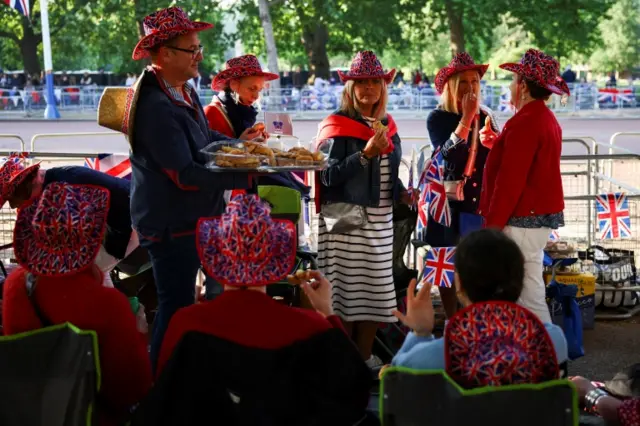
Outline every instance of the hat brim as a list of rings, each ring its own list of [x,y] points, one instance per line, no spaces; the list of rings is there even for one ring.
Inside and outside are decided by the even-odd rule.
[[[26,179],[39,171],[41,164],[39,162],[26,168],[18,173],[3,187],[2,194],[0,194],[0,207],[4,206],[5,203],[11,198],[12,198],[18,186],[23,183]]]
[[[475,303],[461,310],[449,320],[444,334],[446,372],[458,383],[468,388],[477,387],[496,383],[485,383],[482,381],[502,379],[511,384],[527,383],[538,383],[559,378],[559,368],[553,343],[544,325],[537,316],[522,306],[509,302],[492,301]],[[506,370],[503,349],[509,349],[506,345],[522,356],[519,363],[527,365],[516,365],[514,370]],[[510,377],[500,377],[495,371],[502,371]],[[475,368],[469,368],[472,362]]]
[[[87,239],[80,248],[75,249],[58,246],[54,247],[38,240],[32,224],[38,208],[39,200],[32,200],[29,204],[18,209],[13,238],[13,247],[17,262],[31,273],[38,276],[60,277],[80,272],[93,265],[103,241],[107,226],[107,217],[109,209],[109,193],[104,188],[90,185],[78,185],[99,192],[106,193],[107,197],[102,197],[102,204],[96,199],[89,203],[92,209],[91,221],[94,225],[93,230],[97,231],[95,238]],[[78,232],[86,231],[78,228]]]
[[[570,92],[568,88],[564,89],[559,86],[554,84],[550,84],[537,80],[535,82],[541,86],[546,88],[553,93],[561,96],[565,94],[569,96]],[[499,68],[518,74],[523,74],[523,68],[522,64],[516,63],[507,63],[499,65]],[[566,83],[558,75],[556,79],[562,81],[563,85],[566,86]]]
[[[379,75],[353,75],[348,73],[350,72],[344,73],[339,70],[337,72],[342,83],[345,83],[350,80],[355,80],[376,79],[380,79],[384,80],[386,84],[390,84],[392,82],[396,72],[396,70],[392,68],[389,72]]]
[[[134,121],[137,102],[139,97],[143,79],[147,71],[144,71],[131,87],[126,88],[120,87],[109,87],[105,88],[99,102],[97,114],[98,118],[98,124],[103,127],[125,134],[130,145],[132,144],[133,138]]]
[[[221,91],[225,89],[227,84],[230,80],[253,76],[262,77],[267,81],[275,80],[281,78],[278,74],[266,72],[252,67],[232,67],[218,73],[214,78],[211,85],[212,90],[217,91]]]
[[[192,32],[198,32],[213,28],[214,25],[209,23],[196,21],[190,21],[190,25],[188,27],[176,28],[163,32],[156,32],[145,36],[139,40],[133,51],[132,56],[132,60],[140,60],[149,57],[150,53],[149,49],[151,49],[160,43],[168,40],[172,38]]]
[[[442,83],[436,84],[436,89],[441,95],[443,92],[444,86],[449,79],[454,75],[463,72],[476,70],[479,74],[480,79],[482,79],[489,67],[489,64],[475,64],[455,68],[453,67],[447,66],[441,69],[437,74],[434,81]]]
[[[223,244],[229,242],[230,236],[224,234],[223,221],[232,219],[224,216],[219,217],[202,218],[198,221],[197,232],[197,249],[202,265],[209,276],[224,285],[250,287],[262,286],[278,282],[286,278],[295,264],[297,238],[295,225],[288,220],[271,219],[271,226],[263,237],[253,242],[260,245],[259,249],[268,251],[271,256],[261,256],[255,259],[237,259],[235,253],[230,252]],[[248,248],[247,253],[252,249]]]

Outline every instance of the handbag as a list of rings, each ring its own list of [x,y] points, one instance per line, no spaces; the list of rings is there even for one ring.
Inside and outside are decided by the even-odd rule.
[[[444,187],[447,198],[454,201],[464,201],[464,187],[467,181],[471,176],[473,172],[478,149],[479,127],[479,115],[475,116],[472,132],[472,139],[468,157],[463,174],[462,180],[444,181]]]
[[[353,204],[340,202],[323,204],[320,215],[324,221],[329,233],[343,233],[362,228],[367,225],[368,221],[367,213],[365,207]]]

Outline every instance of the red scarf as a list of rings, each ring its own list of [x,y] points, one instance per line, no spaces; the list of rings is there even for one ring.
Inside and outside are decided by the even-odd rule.
[[[318,141],[323,139],[339,137],[351,137],[367,141],[376,134],[374,129],[362,123],[350,118],[340,115],[333,114],[326,118],[320,123],[318,134],[316,138]],[[394,145],[391,138],[397,134],[397,126],[391,115],[387,114],[388,126],[387,137],[389,144],[386,150],[382,154],[390,154],[394,149]],[[321,180],[320,179],[320,172],[315,172],[315,189],[314,194],[316,209],[316,213],[319,213],[321,208],[320,191]]]

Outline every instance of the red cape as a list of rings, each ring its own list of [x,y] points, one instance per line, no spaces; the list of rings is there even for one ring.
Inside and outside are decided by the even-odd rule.
[[[367,141],[376,133],[372,128],[353,119],[339,115],[331,115],[320,122],[318,134],[316,138],[318,140],[337,137],[352,137]],[[387,114],[388,126],[387,138],[389,142],[389,146],[383,154],[389,154],[395,149],[391,138],[397,134],[397,126],[391,115]],[[320,191],[320,172],[315,172],[315,189],[314,194],[316,209],[316,213],[319,213],[321,208]]]

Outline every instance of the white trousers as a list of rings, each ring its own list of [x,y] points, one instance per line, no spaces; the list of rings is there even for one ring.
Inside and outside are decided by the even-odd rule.
[[[110,271],[114,269],[121,260],[114,257],[106,252],[104,246],[101,246],[98,254],[95,260],[95,264],[100,268],[104,275],[103,285],[106,287],[113,288],[114,286],[110,277]],[[135,249],[139,246],[139,240],[136,231],[132,229],[130,240],[126,250],[125,258]]]
[[[517,303],[527,308],[538,316],[543,323],[551,323],[551,318],[546,301],[545,291],[546,287],[543,278],[543,267],[544,249],[548,240],[552,230],[549,228],[523,228],[508,226],[504,227],[504,233],[514,240],[519,247],[523,254],[525,263],[524,272],[524,283],[522,293]]]

